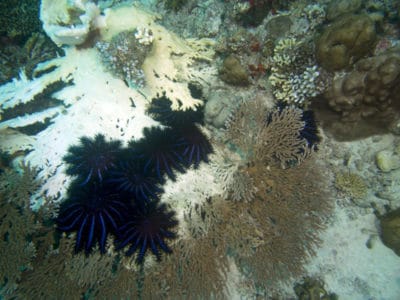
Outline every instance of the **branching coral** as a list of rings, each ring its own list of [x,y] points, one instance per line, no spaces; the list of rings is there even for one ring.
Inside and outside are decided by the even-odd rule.
[[[243,104],[234,115],[231,120],[226,133],[229,142],[232,142],[235,147],[237,147],[240,155],[249,161],[257,161],[271,163],[276,160],[284,167],[296,162],[301,163],[311,152],[315,143],[319,140],[314,119],[312,115],[294,106],[289,106],[277,107],[269,113],[259,100],[255,100]],[[250,116],[243,111],[252,109],[257,112]]]
[[[226,205],[232,205],[238,217],[231,220],[233,229],[226,228],[229,232],[226,239],[239,270],[256,285],[270,289],[272,283],[287,279],[291,276],[301,274],[304,263],[318,241],[316,228],[321,228],[325,218],[332,206],[325,188],[318,179],[321,175],[321,171],[311,156],[319,140],[317,127],[312,113],[293,106],[279,106],[269,111],[260,98],[242,104],[232,117],[225,134],[227,144],[233,153],[217,151],[217,159],[212,163],[219,179],[227,192],[222,196],[231,201]],[[240,235],[242,243],[236,240],[236,235]]]
[[[273,88],[273,95],[279,100],[291,104],[295,104],[301,106],[306,105],[308,101],[324,91],[325,85],[321,78],[319,69],[315,62],[312,46],[306,42],[301,42],[292,37],[286,39],[281,39],[275,47],[273,56],[271,60],[272,67],[269,79]]]
[[[30,193],[38,188],[41,183],[35,180],[36,172],[28,166],[22,166],[22,175],[14,170],[7,170],[0,175],[0,234],[2,237],[0,241],[0,249],[1,253],[0,266],[0,296],[8,298],[16,287],[21,278],[21,272],[32,269],[32,261],[36,255],[36,248],[32,240],[32,236],[39,227],[36,223],[35,217],[29,207],[29,199]]]

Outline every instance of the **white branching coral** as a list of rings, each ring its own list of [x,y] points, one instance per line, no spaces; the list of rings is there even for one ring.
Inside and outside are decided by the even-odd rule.
[[[27,103],[33,99],[34,95],[53,82],[73,80],[73,84],[63,88],[52,95],[66,105],[62,113],[55,116],[49,126],[35,135],[34,140],[26,139],[31,151],[25,160],[40,171],[38,175],[44,182],[42,189],[32,196],[31,203],[34,208],[40,207],[46,197],[59,200],[63,197],[67,185],[70,180],[65,174],[62,158],[66,153],[69,146],[77,142],[81,136],[93,136],[97,133],[101,132],[109,138],[116,138],[126,141],[133,137],[140,138],[142,127],[154,125],[154,121],[144,115],[146,100],[140,93],[128,87],[120,80],[113,77],[110,73],[106,72],[99,62],[98,52],[94,49],[78,50],[74,48],[68,48],[64,57],[47,62],[46,66],[54,66],[54,69],[30,82],[25,83],[25,91],[32,90],[39,82],[42,86],[33,93],[18,94],[19,85],[14,85],[15,91],[10,90],[8,95],[14,94],[16,97],[8,97],[8,104],[11,100],[17,103]],[[14,127],[21,123],[24,117],[7,122],[9,127]],[[26,145],[19,145],[22,149],[26,149]]]
[[[7,150],[31,150],[25,160],[40,171],[38,175],[44,182],[42,189],[32,196],[31,203],[34,208],[39,208],[46,199],[57,201],[63,198],[70,179],[65,175],[63,158],[69,146],[76,143],[81,136],[93,136],[98,133],[102,133],[108,138],[119,139],[126,142],[132,138],[140,138],[144,127],[155,125],[155,121],[145,115],[145,106],[151,99],[163,94],[171,100],[173,109],[183,109],[194,108],[203,104],[201,100],[193,98],[188,87],[189,82],[198,80],[204,84],[211,80],[214,72],[206,63],[212,59],[211,41],[207,40],[185,41],[154,22],[156,17],[133,6],[119,6],[118,8],[106,10],[103,16],[106,26],[100,28],[99,40],[110,41],[121,32],[128,31],[134,32],[143,23],[148,28],[141,33],[150,39],[150,32],[155,36],[142,67],[146,80],[146,86],[140,90],[128,87],[125,83],[106,70],[102,63],[98,48],[84,48],[78,49],[73,46],[65,47],[65,56],[54,59],[41,64],[34,71],[32,80],[28,80],[23,74],[19,80],[0,87],[0,107],[2,111],[11,110],[19,105],[33,104],[36,97],[44,94],[49,86],[58,83],[57,89],[51,91],[49,97],[57,100],[57,107],[38,108],[28,115],[21,114],[16,117],[6,117],[0,124],[0,137],[9,136],[10,130],[50,120],[42,130],[29,137],[21,133],[15,141],[7,139],[16,145],[0,143]],[[41,5],[57,5],[44,0]]]

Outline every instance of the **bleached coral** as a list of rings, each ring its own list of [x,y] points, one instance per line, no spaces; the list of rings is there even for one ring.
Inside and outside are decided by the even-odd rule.
[[[138,27],[140,28],[137,28],[135,33],[135,37],[139,42],[140,43],[144,45],[151,45],[154,39],[152,32],[148,28],[142,27]]]
[[[41,3],[40,14],[40,18],[43,23],[43,28],[47,35],[58,45],[79,45],[85,42],[91,32],[96,29],[104,25],[103,18],[100,14],[100,10],[96,4],[89,0],[56,0],[42,0]]]
[[[191,108],[195,109],[203,104],[201,100],[197,99],[192,96],[188,87],[188,82],[211,82],[216,75],[216,69],[209,65],[215,52],[212,50],[213,40],[209,39],[191,40],[184,40],[155,22],[158,17],[134,7],[123,6],[112,10],[105,10],[105,21],[108,26],[100,31],[105,41],[109,40],[116,34],[122,31],[130,30],[142,27],[144,23],[150,32],[151,31],[154,37],[152,44],[152,49],[146,58],[142,66],[145,75],[146,85],[143,91],[150,100],[164,95],[172,101],[172,108],[185,110]]]
[[[123,6],[114,9],[110,9],[105,12],[106,28],[102,28],[100,35],[102,41],[109,41],[120,32],[137,29],[140,24],[144,24],[154,35],[152,49],[144,61],[143,68],[147,84],[141,91],[130,88],[121,80],[116,78],[105,69],[101,62],[98,50],[94,48],[77,49],[73,47],[65,47],[65,56],[41,63],[34,72],[37,76],[31,81],[22,75],[20,79],[1,87],[0,104],[2,110],[11,109],[20,104],[29,104],[49,86],[57,82],[64,83],[60,90],[50,95],[62,104],[58,107],[43,111],[39,110],[27,116],[23,115],[0,124],[4,129],[16,128],[30,124],[34,124],[50,117],[51,121],[46,128],[35,135],[33,139],[26,139],[29,143],[20,143],[25,139],[19,137],[17,146],[6,145],[10,148],[33,149],[25,159],[40,170],[39,177],[45,181],[41,190],[32,196],[31,203],[35,209],[40,207],[45,200],[45,196],[58,200],[63,198],[66,187],[71,179],[65,175],[62,158],[65,154],[69,145],[73,144],[82,136],[92,136],[100,132],[108,138],[117,138],[125,142],[133,137],[140,139],[143,127],[155,125],[154,121],[145,115],[145,106],[151,99],[163,94],[172,101],[174,109],[195,108],[203,102],[191,96],[188,86],[188,82],[198,80],[205,84],[213,76],[212,68],[205,67],[200,70],[192,67],[195,62],[199,65],[210,60],[213,54],[210,46],[213,41],[205,40],[195,40],[185,41],[154,22],[156,17],[135,7]]]
[[[160,200],[169,203],[176,210],[177,214],[176,216],[179,222],[180,235],[187,235],[188,225],[185,221],[184,215],[190,212],[192,208],[198,205],[202,205],[211,197],[220,193],[221,189],[220,183],[216,181],[210,165],[202,163],[198,169],[190,169],[184,174],[177,175],[176,183],[169,179],[164,187],[165,191]]]

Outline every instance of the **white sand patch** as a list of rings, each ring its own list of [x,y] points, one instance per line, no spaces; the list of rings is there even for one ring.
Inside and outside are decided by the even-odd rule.
[[[393,251],[382,244],[378,237],[374,240],[371,250],[366,245],[371,236],[377,234],[376,216],[372,213],[368,213],[362,216],[359,209],[337,208],[334,219],[333,224],[322,234],[323,242],[316,257],[305,267],[308,271],[309,275],[318,277],[325,281],[327,290],[334,292],[338,295],[340,299],[383,299],[392,300],[399,299],[400,291],[400,258]]]

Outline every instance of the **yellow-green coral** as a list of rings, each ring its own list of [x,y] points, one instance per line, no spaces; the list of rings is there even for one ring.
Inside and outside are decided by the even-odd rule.
[[[340,191],[351,197],[351,198],[360,199],[365,197],[368,189],[364,179],[359,175],[354,173],[348,172],[340,172],[336,174],[335,183],[335,187]]]

